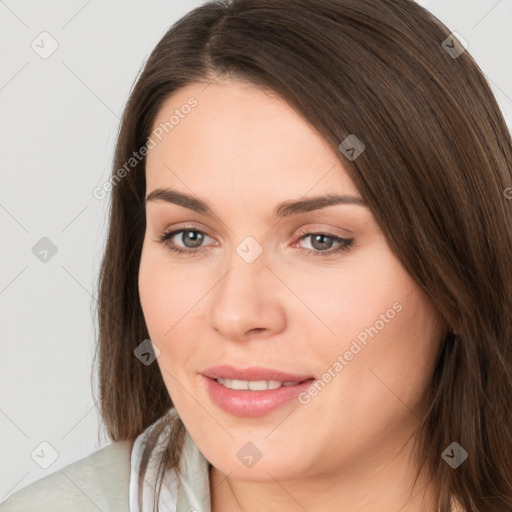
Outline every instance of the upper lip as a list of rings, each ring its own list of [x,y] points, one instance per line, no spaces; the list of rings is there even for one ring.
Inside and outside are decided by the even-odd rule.
[[[272,380],[282,382],[301,382],[313,378],[313,375],[296,375],[269,368],[266,368],[254,366],[246,368],[238,368],[228,365],[218,365],[207,369],[202,372],[203,375],[211,379],[224,378],[234,380],[260,381],[267,380],[265,381]]]

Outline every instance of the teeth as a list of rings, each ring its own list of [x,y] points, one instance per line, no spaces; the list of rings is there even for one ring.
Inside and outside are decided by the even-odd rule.
[[[219,378],[218,377],[217,381],[224,386],[234,390],[248,390],[259,391],[271,389],[277,389],[283,386],[289,386],[297,384],[297,382],[283,382],[271,380],[269,381],[261,380],[263,381],[255,381],[235,380]]]

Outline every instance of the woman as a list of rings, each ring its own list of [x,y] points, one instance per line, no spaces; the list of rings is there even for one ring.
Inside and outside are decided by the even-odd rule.
[[[512,509],[511,377],[512,351],[512,212],[512,140],[482,72],[459,41],[428,12],[410,0],[234,0],[207,3],[176,22],[154,49],[134,87],[123,116],[112,177],[104,190],[112,193],[109,233],[99,281],[99,368],[101,413],[113,444],[17,493],[0,507],[4,512],[47,501],[53,511],[83,502],[83,509],[208,511],[301,510],[501,512]]]

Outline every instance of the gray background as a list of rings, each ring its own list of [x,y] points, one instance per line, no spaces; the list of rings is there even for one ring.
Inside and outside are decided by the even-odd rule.
[[[108,180],[119,119],[130,89],[146,57],[171,24],[203,1],[196,0],[138,1],[39,1],[0,0],[0,45],[2,49],[0,71],[0,143],[1,147],[0,216],[2,243],[0,254],[0,391],[0,501],[21,488],[110,443],[105,435],[98,437],[99,420],[91,389],[91,366],[94,347],[94,288],[106,232],[106,215],[109,196],[102,200],[94,199],[91,190]],[[469,50],[488,78],[510,126],[512,117],[512,0],[429,0],[420,2],[469,43]],[[49,239],[58,252],[53,255],[43,236]],[[55,52],[47,57],[52,45],[59,44]]]

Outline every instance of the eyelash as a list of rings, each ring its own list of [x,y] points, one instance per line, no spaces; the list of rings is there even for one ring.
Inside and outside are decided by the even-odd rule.
[[[348,239],[342,238],[326,232],[301,232],[298,241],[314,235],[323,235],[341,244],[337,248],[324,251],[312,250],[308,250],[308,256],[315,257],[323,257],[332,256],[344,252],[349,251],[354,239],[352,238]],[[208,236],[210,236],[205,232],[195,228],[184,228],[163,233],[158,237],[157,242],[161,243],[170,250],[177,253],[193,257],[198,256],[204,252],[204,247],[198,250],[188,249],[183,249],[175,245],[170,243],[169,239],[173,237],[174,235],[185,232],[193,232]]]

